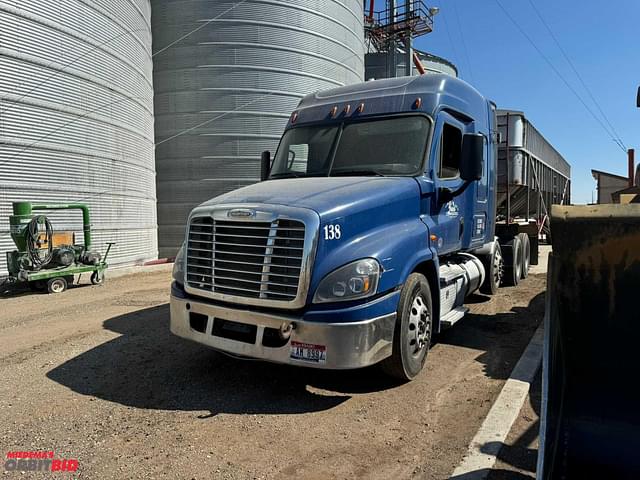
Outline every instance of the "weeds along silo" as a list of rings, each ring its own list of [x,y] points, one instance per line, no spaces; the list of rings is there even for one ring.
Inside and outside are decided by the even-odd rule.
[[[0,274],[6,272],[4,251],[15,248],[10,238],[8,220],[12,201],[27,200],[39,203],[61,203],[83,201],[91,207],[94,246],[104,251],[103,244],[108,241],[118,242],[110,252],[110,264],[129,264],[157,257],[157,236],[153,126],[153,100],[150,11],[149,0],[28,0],[16,2],[0,0]],[[67,214],[51,214],[54,229],[76,229],[78,243],[82,240],[81,218]]]
[[[174,256],[183,239],[185,220],[191,208],[207,199],[259,180],[259,152],[266,150],[274,151],[289,115],[304,95],[319,90],[362,81],[364,72],[363,13],[361,0],[252,0],[235,2],[203,0],[152,0],[153,11],[156,156],[160,256]]]

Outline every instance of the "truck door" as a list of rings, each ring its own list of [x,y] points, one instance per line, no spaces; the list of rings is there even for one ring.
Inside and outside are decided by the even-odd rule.
[[[483,246],[484,241],[489,219],[488,216],[488,195],[489,185],[488,183],[490,144],[486,135],[484,137],[483,160],[483,167],[482,178],[468,189],[475,188],[475,193],[469,198],[474,200],[470,207],[473,218],[472,223],[463,236],[463,248]]]
[[[440,255],[460,250],[463,245],[463,237],[467,230],[471,230],[475,197],[475,189],[472,184],[463,194],[451,199],[447,199],[447,192],[453,192],[460,188],[463,184],[459,171],[463,134],[467,130],[467,126],[446,112],[439,112],[435,133],[437,141],[432,152],[432,175],[436,188],[436,193],[433,206],[433,219],[437,225],[433,232],[438,236],[436,248]]]

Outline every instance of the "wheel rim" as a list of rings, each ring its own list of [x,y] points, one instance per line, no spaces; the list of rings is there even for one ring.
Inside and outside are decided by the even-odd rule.
[[[522,268],[522,258],[523,254],[521,245],[520,243],[520,248],[515,249],[516,251],[514,257],[514,271],[518,278],[520,277]]]
[[[55,293],[60,293],[64,290],[64,286],[62,281],[58,280],[54,280],[51,285],[51,290]]]
[[[499,286],[501,283],[503,275],[503,260],[500,249],[496,248],[493,259],[493,273],[495,285]]]
[[[407,339],[409,350],[413,357],[418,357],[427,346],[429,342],[430,334],[430,315],[425,302],[421,295],[417,294],[413,300],[409,314],[408,331]]]

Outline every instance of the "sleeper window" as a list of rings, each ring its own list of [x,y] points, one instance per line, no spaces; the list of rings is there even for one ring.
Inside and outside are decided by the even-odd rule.
[[[459,170],[461,153],[462,137],[461,131],[457,128],[448,124],[444,124],[442,134],[440,149],[440,166],[438,176],[443,179],[450,178],[454,178],[459,176]]]

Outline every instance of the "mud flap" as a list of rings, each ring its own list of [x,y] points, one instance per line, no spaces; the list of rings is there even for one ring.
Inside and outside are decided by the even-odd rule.
[[[640,478],[640,378],[640,364],[638,355],[640,350],[640,205],[552,206],[553,250],[549,264],[543,376],[543,401],[537,479],[576,478]]]

